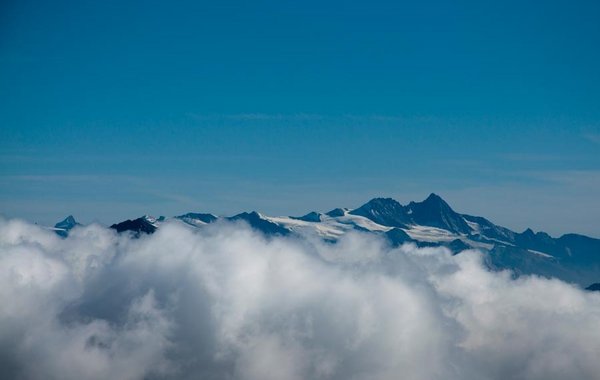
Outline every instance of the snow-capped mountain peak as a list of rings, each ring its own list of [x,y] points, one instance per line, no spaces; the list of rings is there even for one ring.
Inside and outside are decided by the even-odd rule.
[[[574,234],[568,234],[556,239],[543,232],[535,232],[530,229],[517,233],[481,217],[457,213],[442,197],[433,193],[421,202],[411,202],[406,206],[391,198],[374,198],[356,209],[336,208],[324,214],[314,211],[300,217],[274,217],[265,215],[256,211],[240,213],[230,217],[220,217],[207,213],[188,213],[172,218],[195,228],[200,228],[219,220],[245,223],[266,236],[309,235],[318,237],[333,244],[344,235],[352,231],[377,235],[386,240],[393,246],[410,243],[420,246],[444,246],[455,253],[468,249],[477,249],[486,253],[485,259],[491,269],[512,269],[518,274],[533,273],[546,276],[552,276],[581,284],[596,282],[600,279],[600,240]],[[159,229],[162,221],[147,215],[136,219],[124,221],[110,226],[119,233],[128,231],[137,237],[144,233],[150,234]],[[62,236],[67,236],[69,230],[78,223],[70,216],[56,224],[55,231]]]

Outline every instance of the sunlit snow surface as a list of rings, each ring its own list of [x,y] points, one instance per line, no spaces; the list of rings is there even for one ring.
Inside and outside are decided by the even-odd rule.
[[[390,230],[390,227],[380,225],[364,217],[347,214],[345,216],[337,217],[331,217],[326,215],[322,215],[322,222],[308,222],[288,217],[266,217],[266,219],[274,222],[300,233],[307,233],[316,234],[325,238],[338,238],[349,231],[356,230],[356,226],[370,231],[380,231],[384,232]]]

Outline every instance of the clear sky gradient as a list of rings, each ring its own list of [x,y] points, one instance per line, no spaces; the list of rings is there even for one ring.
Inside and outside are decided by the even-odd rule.
[[[458,211],[486,216],[495,222],[517,230],[529,227],[556,235],[572,231],[600,237],[600,1],[421,1],[417,2],[229,1],[6,1],[0,3],[0,214],[51,224],[71,213],[84,222],[109,223],[146,214],[173,215],[191,211],[229,214],[255,209],[270,214],[291,215],[343,206],[356,207],[375,196],[391,196],[404,203],[425,198],[431,191],[441,195]]]

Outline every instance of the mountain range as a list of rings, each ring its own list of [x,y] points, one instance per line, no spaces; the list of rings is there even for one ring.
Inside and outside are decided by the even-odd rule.
[[[404,205],[391,198],[375,198],[355,209],[337,208],[325,213],[313,211],[301,216],[270,217],[255,211],[220,217],[209,213],[189,213],[169,218],[161,217],[157,219],[146,215],[142,217],[113,224],[109,227],[120,233],[127,232],[136,237],[155,232],[166,220],[175,220],[195,228],[220,221],[243,221],[266,236],[317,236],[334,245],[341,236],[350,231],[379,235],[395,247],[409,242],[420,247],[443,246],[456,254],[468,249],[475,249],[483,251],[486,265],[493,270],[510,269],[515,276],[530,274],[556,278],[595,290],[600,279],[600,239],[574,234],[567,234],[554,238],[544,232],[535,232],[529,229],[519,233],[495,224],[483,217],[457,213],[442,197],[432,193],[425,200]],[[63,237],[68,235],[69,231],[79,225],[73,217],[69,217],[55,225],[54,230]]]

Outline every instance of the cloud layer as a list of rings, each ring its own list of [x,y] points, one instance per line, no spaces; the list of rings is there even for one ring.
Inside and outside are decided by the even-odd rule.
[[[16,220],[0,220],[0,378],[31,379],[278,379],[595,379],[600,378],[600,295],[583,291],[563,282],[534,277],[512,278],[509,272],[493,273],[483,268],[481,254],[472,250],[453,256],[443,248],[419,249],[408,244],[395,250],[373,237],[352,232],[333,245],[310,239],[265,239],[242,224],[219,223],[196,231],[176,222],[164,224],[155,235],[133,239],[97,225],[73,229],[69,238],[63,240],[50,231]]]

